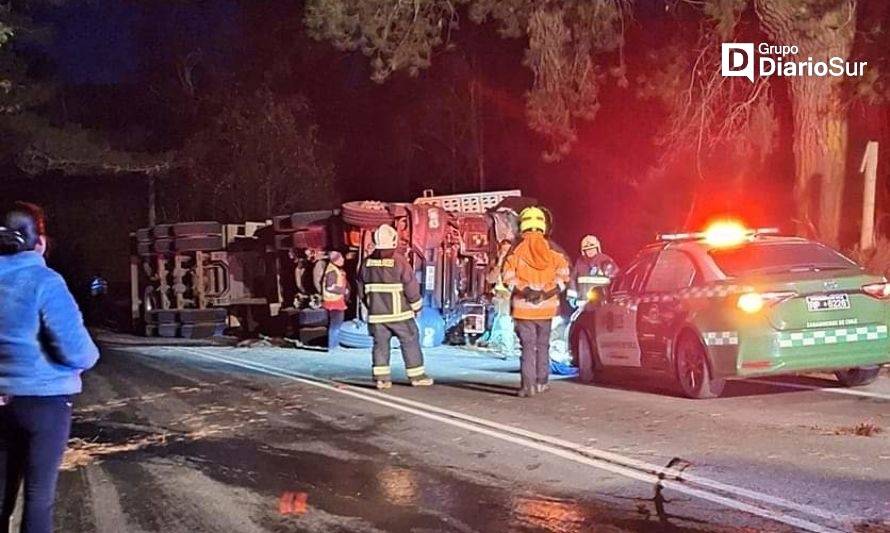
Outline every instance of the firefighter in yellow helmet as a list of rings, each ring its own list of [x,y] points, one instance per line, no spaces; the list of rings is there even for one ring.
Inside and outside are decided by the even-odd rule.
[[[560,305],[560,294],[569,282],[570,272],[568,259],[561,249],[546,237],[548,221],[544,210],[538,207],[526,207],[520,214],[521,241],[508,253],[503,265],[503,282],[512,293],[512,314],[521,345],[521,380],[520,397],[529,397],[549,389],[550,358],[549,353],[552,320],[558,313]]]
[[[412,386],[429,386],[434,382],[425,372],[417,325],[414,318],[422,306],[421,292],[412,267],[404,255],[398,252],[398,232],[391,225],[383,224],[374,233],[373,238],[375,250],[362,266],[359,277],[359,291],[368,310],[369,333],[374,338],[372,376],[378,389],[389,389],[392,385],[390,362],[390,343],[393,336],[399,339],[408,377]]]
[[[582,239],[580,248],[581,255],[572,267],[571,280],[567,296],[573,307],[577,307],[577,301],[586,301],[591,290],[603,286],[603,278],[613,278],[618,272],[618,266],[612,258],[602,252],[602,247],[598,238],[593,235],[587,235]]]

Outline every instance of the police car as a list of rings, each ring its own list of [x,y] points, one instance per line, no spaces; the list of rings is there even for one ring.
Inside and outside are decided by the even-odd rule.
[[[890,313],[890,285],[885,278],[866,274],[858,264],[825,245],[804,238],[779,236],[777,230],[750,230],[737,223],[720,222],[700,233],[667,235],[643,249],[613,281],[608,295],[589,303],[573,316],[568,334],[573,358],[583,382],[599,381],[607,374],[641,370],[656,372],[676,380],[686,397],[707,398],[720,396],[727,379],[818,371],[833,372],[844,386],[861,386],[876,380],[881,365],[890,362],[888,332]]]

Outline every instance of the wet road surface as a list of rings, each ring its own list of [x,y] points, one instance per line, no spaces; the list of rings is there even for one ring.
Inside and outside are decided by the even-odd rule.
[[[102,364],[85,378],[85,393],[77,401],[72,444],[59,485],[56,530],[67,532],[226,532],[331,531],[457,532],[708,531],[791,531],[797,528],[694,497],[595,468],[587,468],[551,452],[482,434],[287,379],[202,358],[199,353],[236,356],[231,349],[139,348],[106,347]],[[608,409],[580,410],[569,401],[579,394],[576,383],[556,383],[552,395],[526,402],[515,399],[508,383],[517,376],[500,371],[504,381],[484,379],[459,368],[445,384],[426,391],[397,386],[392,396],[441,406],[583,443],[582,433],[598,445],[633,438],[657,449],[667,433],[638,426],[634,436],[608,424],[620,415],[622,403],[639,399],[640,391],[602,389],[613,397]],[[355,382],[367,371],[348,357],[310,356],[291,349],[266,353],[241,351],[238,358],[319,375],[327,372]],[[715,409],[687,403],[682,416],[703,427],[711,441],[741,457],[750,435],[712,435]],[[854,500],[868,483],[878,501],[888,493],[885,470],[862,477],[852,474],[836,481]],[[840,525],[833,523],[824,530],[886,531],[880,508],[873,515]],[[741,473],[730,479],[743,481],[759,467],[757,457],[744,466],[716,460],[707,475],[726,469]],[[680,399],[650,393],[646,398],[655,419],[668,417],[658,411]],[[646,458],[660,464],[675,450],[659,450]],[[788,485],[804,483],[789,466]],[[829,491],[835,482],[822,476]]]

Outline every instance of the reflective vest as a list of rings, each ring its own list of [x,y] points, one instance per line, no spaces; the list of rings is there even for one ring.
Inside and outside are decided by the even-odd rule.
[[[323,288],[322,292],[324,308],[331,310],[346,310],[346,299],[348,292],[348,286],[345,272],[331,262],[326,268],[323,280]]]
[[[378,252],[365,261],[360,274],[360,290],[369,314],[368,319],[369,324],[389,323],[413,320],[415,313],[422,308],[421,292],[412,267],[403,255],[396,253],[388,257]]]
[[[102,278],[97,276],[91,282],[90,287],[90,291],[92,296],[98,296],[107,294],[108,288],[107,281]]]
[[[565,254],[542,234],[535,232],[523,233],[523,239],[506,257],[503,269],[503,282],[513,293],[512,302],[512,313],[514,318],[528,320],[543,320],[550,319],[557,315],[559,310],[559,294],[568,284],[570,276],[569,264]],[[526,288],[541,293],[549,293],[549,297],[536,301],[528,299],[523,293]]]
[[[618,268],[614,261],[608,255],[600,253],[592,258],[582,257],[578,259],[572,270],[571,280],[568,295],[571,297],[585,299],[589,297],[589,292],[597,288],[609,285],[611,277],[617,274]]]

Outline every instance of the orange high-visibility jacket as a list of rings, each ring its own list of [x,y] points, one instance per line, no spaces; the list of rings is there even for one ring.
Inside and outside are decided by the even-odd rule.
[[[543,292],[551,291],[558,287],[561,292],[570,280],[570,269],[569,262],[565,254],[542,234],[533,231],[522,234],[522,240],[506,257],[503,268],[503,282],[513,292],[512,305],[514,319],[537,320],[552,319],[559,311],[559,295],[554,295],[535,304],[528,300],[520,293],[527,288]]]

